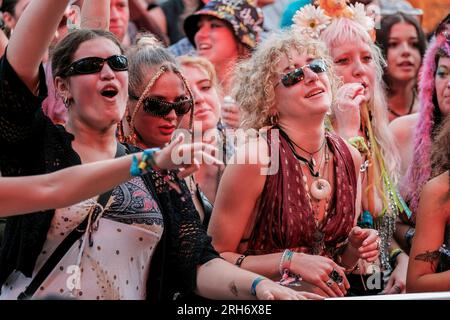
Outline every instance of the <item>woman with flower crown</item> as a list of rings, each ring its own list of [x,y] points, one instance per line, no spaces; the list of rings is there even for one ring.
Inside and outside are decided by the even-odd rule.
[[[219,188],[208,231],[212,237],[214,246],[225,259],[243,268],[260,273],[273,279],[279,279],[282,284],[294,286],[301,283],[303,290],[308,287],[325,296],[344,296],[349,288],[345,272],[353,269],[360,258],[373,262],[378,256],[377,243],[379,239],[374,230],[355,228],[356,214],[359,210],[359,170],[361,159],[359,152],[335,134],[326,131],[324,122],[331,105],[336,81],[330,60],[322,43],[316,40],[301,38],[290,31],[273,33],[256,50],[250,59],[241,63],[236,71],[236,81],[233,94],[243,111],[241,128],[251,130],[261,130],[259,138],[251,138],[238,150],[225,169]]]
[[[298,11],[294,18],[294,27],[299,34],[318,37],[325,42],[330,51],[337,74],[344,83],[338,91],[331,118],[331,125],[336,132],[359,150],[363,158],[363,164],[360,170],[362,174],[362,207],[359,224],[366,227],[377,229],[381,236],[380,257],[379,266],[360,266],[358,273],[365,274],[368,280],[371,273],[380,269],[379,277],[388,275],[394,269],[392,274],[384,289],[384,293],[398,293],[404,291],[408,259],[407,255],[398,250],[398,246],[392,239],[396,219],[400,211],[407,210],[396,189],[399,161],[398,153],[387,128],[388,122],[385,96],[381,85],[383,60],[380,51],[373,42],[374,36],[374,21],[366,15],[363,4],[346,5],[344,1],[321,1],[318,8],[311,6]],[[365,281],[361,281],[359,275],[349,277],[354,278],[352,294],[371,294],[380,292],[387,279],[380,281],[380,287],[368,291]]]

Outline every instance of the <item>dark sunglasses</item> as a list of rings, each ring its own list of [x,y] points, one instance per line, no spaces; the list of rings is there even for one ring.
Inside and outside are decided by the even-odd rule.
[[[124,71],[128,70],[128,60],[126,56],[122,55],[114,55],[105,59],[98,57],[87,57],[76,61],[71,63],[64,75],[67,76],[90,74],[97,73],[101,71],[105,62],[106,62],[112,70],[117,71]]]
[[[193,99],[186,99],[178,101],[172,103],[167,101],[155,98],[150,97],[146,97],[143,101],[143,110],[147,113],[154,116],[161,117],[165,117],[170,113],[173,108],[177,116],[181,116],[186,114],[192,109],[193,103]],[[140,98],[130,94],[128,95],[133,99],[137,100]]]
[[[287,73],[287,74],[283,75],[281,79],[281,83],[286,87],[289,87],[294,85],[298,83],[304,79],[305,75],[303,69],[307,67],[312,71],[317,74],[325,72],[328,68],[326,62],[322,59],[315,59],[310,63],[303,66]],[[278,83],[274,86],[276,87],[280,83]]]

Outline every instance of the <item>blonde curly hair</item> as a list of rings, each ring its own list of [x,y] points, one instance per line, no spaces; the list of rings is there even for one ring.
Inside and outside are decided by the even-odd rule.
[[[244,129],[259,129],[263,127],[273,125],[270,118],[276,112],[274,88],[280,77],[277,65],[283,57],[290,57],[289,51],[296,50],[300,53],[307,53],[323,59],[326,63],[328,67],[327,74],[330,80],[332,91],[332,96],[334,97],[339,81],[334,72],[332,61],[324,44],[320,41],[300,36],[289,30],[282,30],[271,33],[268,38],[257,47],[250,59],[245,60],[236,66],[234,77],[235,81],[232,90],[232,95],[241,109],[241,122],[240,127]]]

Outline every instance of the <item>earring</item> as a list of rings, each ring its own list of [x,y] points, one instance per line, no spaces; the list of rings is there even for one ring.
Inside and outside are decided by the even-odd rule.
[[[277,113],[270,115],[268,121],[269,119],[269,124],[273,126],[277,124],[278,124],[279,118],[278,113]]]
[[[70,105],[69,102],[69,98],[67,97],[62,97],[63,103],[67,109],[68,109]]]

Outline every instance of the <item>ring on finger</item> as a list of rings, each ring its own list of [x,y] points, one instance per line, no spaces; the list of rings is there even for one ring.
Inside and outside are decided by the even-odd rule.
[[[377,246],[376,249],[379,250],[380,249],[381,241],[382,240],[378,239],[376,241]]]
[[[327,286],[330,287],[333,285],[334,282],[331,278],[327,280],[326,283]]]
[[[338,273],[339,272],[335,270],[337,269],[333,269],[329,275],[330,279],[338,284],[342,283],[343,281],[343,277]]]

